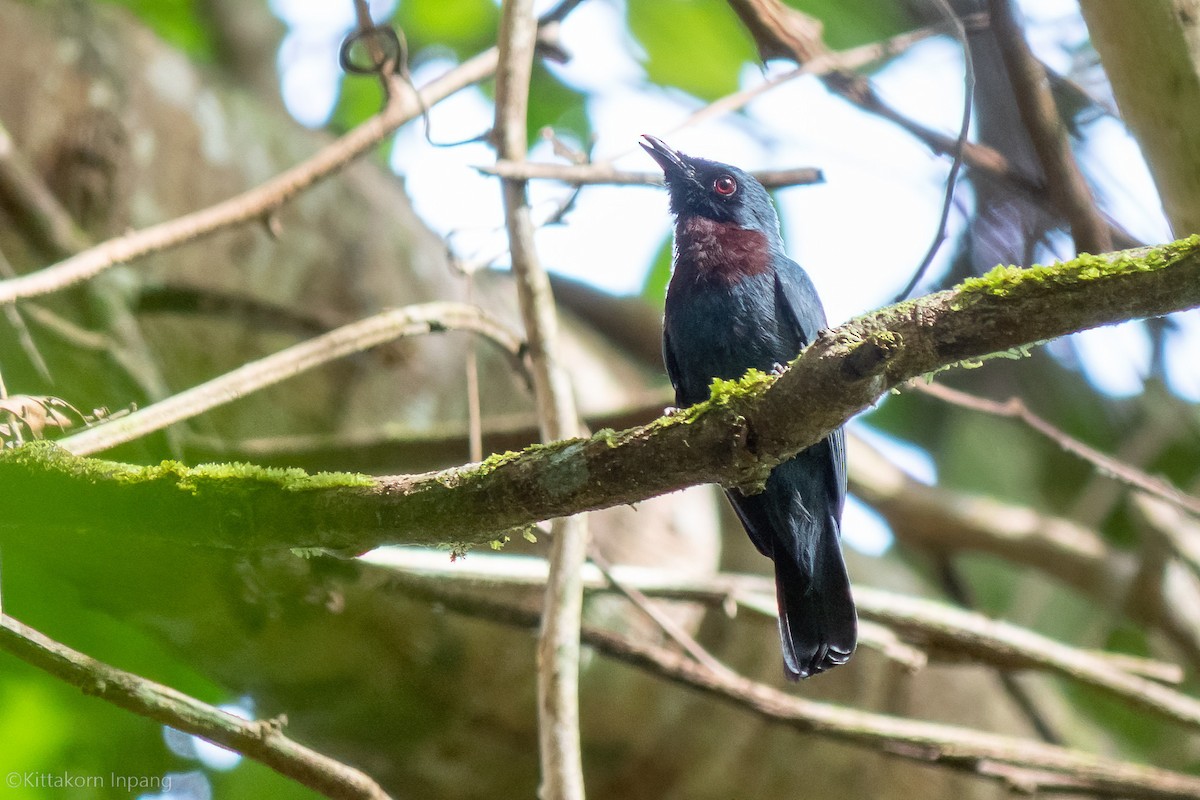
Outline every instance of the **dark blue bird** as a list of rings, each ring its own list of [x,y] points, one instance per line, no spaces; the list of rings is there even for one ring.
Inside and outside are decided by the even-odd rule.
[[[738,379],[751,367],[767,373],[792,360],[827,325],[822,305],[807,272],[785,255],[777,216],[766,188],[746,172],[725,164],[684,155],[649,135],[642,146],[663,169],[676,222],[674,264],[666,299],[663,344],[664,361],[680,408],[708,399],[713,378]],[[726,493],[755,547],[774,562],[785,674],[796,681],[846,662],[856,648],[857,620],[839,540],[846,485],[844,435],[841,429],[773,469],[762,492],[749,495],[735,489]]]

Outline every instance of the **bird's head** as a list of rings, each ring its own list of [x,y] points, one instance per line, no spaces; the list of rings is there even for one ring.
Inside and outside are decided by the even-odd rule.
[[[696,216],[746,229],[759,231],[773,239],[778,237],[779,225],[777,216],[769,194],[759,181],[741,169],[718,162],[689,156],[671,148],[655,136],[643,135],[642,146],[662,169],[670,196],[670,209],[680,222]]]

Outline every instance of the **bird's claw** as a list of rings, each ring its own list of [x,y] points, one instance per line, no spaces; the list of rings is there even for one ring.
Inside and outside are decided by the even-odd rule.
[[[771,374],[777,377],[782,375],[787,369],[787,366],[776,362],[772,364]]]
[[[679,413],[682,409],[673,406],[669,406],[664,409],[663,416],[673,416]]]

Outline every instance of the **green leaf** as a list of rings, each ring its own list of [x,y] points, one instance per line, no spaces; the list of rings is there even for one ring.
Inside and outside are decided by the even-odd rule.
[[[401,0],[393,20],[403,31],[410,48],[410,54],[433,45],[449,48],[461,59],[472,55],[491,46],[495,42],[498,23],[498,7],[490,0]]]
[[[881,3],[875,0],[784,0],[791,6],[820,20],[823,25],[823,37],[826,44],[832,49],[843,49],[881,40],[909,30],[916,23],[903,10],[901,3]]]
[[[661,307],[665,300],[667,288],[671,275],[673,251],[673,237],[669,234],[660,246],[646,275],[641,292],[641,297],[657,307]]]
[[[537,138],[544,127],[552,127],[556,132],[572,134],[580,144],[588,141],[591,129],[583,95],[559,81],[544,65],[535,62],[531,78],[527,122],[530,143]]]
[[[104,0],[112,4],[123,6],[131,11],[148,27],[164,40],[197,60],[212,61],[214,56],[213,38],[203,16],[197,13],[194,0]]]
[[[627,16],[630,31],[646,52],[645,66],[649,79],[657,84],[676,87],[702,99],[711,100],[736,90],[742,65],[756,61],[757,56],[751,40],[732,11],[721,0],[629,0]]]
[[[378,78],[374,75],[362,75],[344,74],[341,81],[337,101],[330,118],[329,127],[339,133],[347,131],[381,110],[384,103],[384,95]]]

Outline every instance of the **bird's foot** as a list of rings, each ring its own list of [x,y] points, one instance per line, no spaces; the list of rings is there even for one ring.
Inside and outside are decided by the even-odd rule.
[[[787,366],[774,361],[770,373],[776,377],[780,376],[787,370]]]
[[[682,409],[678,407],[668,406],[664,409],[663,416],[673,416],[679,413]]]

